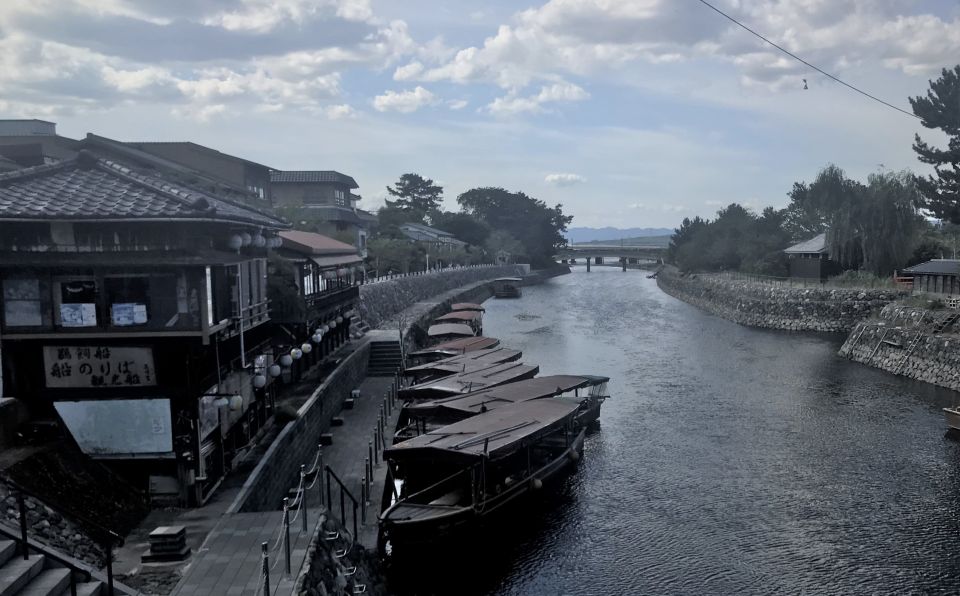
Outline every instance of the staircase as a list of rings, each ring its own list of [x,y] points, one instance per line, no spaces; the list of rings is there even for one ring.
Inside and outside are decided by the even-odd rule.
[[[933,331],[936,333],[941,333],[945,329],[953,325],[960,317],[960,313],[950,313],[938,321],[934,327]]]
[[[78,596],[106,596],[107,592],[102,582],[84,577],[82,573],[72,571],[47,555],[34,553],[24,559],[22,551],[13,540],[0,540],[0,596],[64,596],[74,593]],[[75,593],[71,587],[71,581],[74,585]]]
[[[350,316],[350,323],[351,337],[354,339],[358,339],[364,336],[370,329],[368,325],[360,319],[359,314],[355,313]]]
[[[380,340],[376,341],[371,341],[371,345],[368,366],[368,376],[393,376],[403,366],[403,356],[399,341],[393,340]]]

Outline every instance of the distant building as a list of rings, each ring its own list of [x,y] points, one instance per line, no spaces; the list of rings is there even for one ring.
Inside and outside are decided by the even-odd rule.
[[[19,136],[23,137],[38,136],[56,136],[56,123],[35,119],[2,119],[0,122],[0,136]]]
[[[113,466],[157,500],[196,504],[211,496],[238,449],[247,445],[272,412],[268,369],[274,357],[267,293],[267,247],[280,244],[277,232],[288,225],[271,214],[182,183],[166,173],[102,158],[84,149],[74,159],[0,174],[0,333],[4,396],[22,400],[34,419],[60,419],[84,452]]]
[[[451,233],[421,224],[411,223],[400,224],[399,229],[402,234],[409,239],[414,242],[437,254],[448,253],[458,248],[465,248],[467,243],[456,238]]]
[[[788,257],[790,277],[808,279],[825,279],[830,276],[839,273],[840,269],[838,265],[830,259],[826,243],[826,234],[822,233],[806,241],[801,242],[787,248],[783,251]]]
[[[79,141],[57,135],[55,123],[35,119],[33,120],[0,120],[0,156],[4,161],[2,168],[6,170],[53,163],[76,157],[79,147]]]
[[[376,219],[374,215],[358,208],[357,204],[362,197],[351,192],[359,187],[356,181],[350,176],[334,171],[273,171],[271,177],[274,205],[279,208],[301,208],[307,210],[315,219],[328,224],[317,231],[329,236],[345,234],[358,249],[362,255],[366,255],[366,243],[369,232]]]
[[[960,259],[934,259],[907,268],[901,271],[903,276],[911,276],[913,280],[913,289],[917,291],[948,294],[960,294]]]
[[[272,203],[270,180],[272,168],[249,160],[231,155],[191,142],[127,142],[126,145],[188,167],[215,177],[227,183],[247,190],[268,205]]]

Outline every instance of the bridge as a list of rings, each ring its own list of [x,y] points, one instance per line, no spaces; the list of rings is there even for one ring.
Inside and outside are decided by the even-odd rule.
[[[599,265],[619,265],[626,269],[628,265],[638,265],[646,263],[658,263],[666,254],[666,247],[654,245],[623,245],[575,244],[562,248],[555,257],[563,264],[573,264],[586,263],[589,272],[590,264]]]

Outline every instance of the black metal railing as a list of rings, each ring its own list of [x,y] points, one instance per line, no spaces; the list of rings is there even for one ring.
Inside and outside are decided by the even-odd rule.
[[[332,485],[331,478],[335,480],[340,490],[340,510],[341,526],[346,528],[346,503],[345,499],[349,498],[352,503],[353,529],[353,540],[357,540],[358,536],[358,519],[359,501],[354,497],[350,491],[327,464],[324,468],[326,475],[327,507],[331,514],[333,510],[332,489]]]
[[[0,532],[19,543],[24,560],[28,560],[31,549],[59,563],[70,570],[70,596],[77,595],[76,576],[81,575],[89,582],[92,578],[90,571],[76,565],[76,563],[58,554],[52,549],[37,548],[30,545],[26,498],[29,497],[38,501],[60,515],[77,523],[104,549],[107,580],[107,596],[114,596],[113,566],[113,547],[122,546],[124,542],[122,537],[114,531],[110,530],[78,513],[72,512],[67,513],[51,505],[40,497],[8,478],[0,477],[0,482],[13,492],[18,505],[19,527],[19,535],[6,529],[0,524]]]

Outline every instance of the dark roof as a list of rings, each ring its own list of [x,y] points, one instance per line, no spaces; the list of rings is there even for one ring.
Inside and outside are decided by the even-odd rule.
[[[471,321],[483,318],[482,317],[482,312],[475,310],[462,310],[458,311],[453,311],[436,318],[435,321]]]
[[[422,371],[432,371],[458,373],[481,369],[493,364],[518,360],[522,355],[522,351],[497,347],[495,348],[478,350],[429,363],[404,369],[408,373]]]
[[[123,144],[149,152],[151,147],[163,147],[174,148],[179,147],[188,148],[200,152],[211,154],[224,159],[241,163],[262,169],[273,170],[270,167],[256,162],[221,152],[215,149],[187,141],[173,142],[126,142]]]
[[[491,459],[497,459],[515,451],[530,440],[550,431],[558,424],[575,415],[579,408],[579,402],[575,400],[557,399],[543,399],[512,404],[421,435],[393,446],[385,451],[385,457],[392,460],[412,458],[422,455],[439,456],[444,455],[454,458],[480,458],[485,455]]]
[[[280,171],[276,170],[271,172],[271,183],[338,183],[347,185],[351,189],[355,189],[360,187],[353,178],[335,171]]]
[[[248,260],[249,257],[232,252],[221,251],[210,249],[204,249],[189,252],[183,251],[114,251],[92,252],[70,252],[58,250],[44,252],[24,251],[0,251],[0,266],[27,267],[52,267],[72,269],[103,266],[108,267],[133,266],[138,267],[157,267],[234,264]]]
[[[352,208],[333,205],[315,205],[307,204],[298,207],[325,221],[335,221],[353,224],[361,227],[364,222],[359,216],[357,212]]]
[[[433,337],[445,335],[456,335],[471,336],[475,335],[473,330],[468,324],[444,323],[431,325],[428,329],[428,336]]]
[[[947,275],[960,275],[960,260],[956,259],[935,259],[912,266],[902,270],[907,273],[922,274]]]
[[[466,353],[477,350],[491,348],[500,345],[499,339],[480,336],[475,337],[461,338],[441,343],[434,346],[413,352],[408,355],[413,356],[423,356],[440,355],[444,354],[453,355]]]
[[[400,390],[402,397],[421,398],[429,399],[449,395],[467,393],[532,377],[539,373],[539,367],[535,365],[526,365],[521,362],[504,362],[490,365],[484,368],[450,376],[440,379],[411,386]]]
[[[354,246],[318,233],[296,230],[288,230],[278,234],[283,240],[283,248],[310,255],[349,254],[356,254],[357,250]]]
[[[0,174],[0,220],[45,220],[52,219],[73,221],[88,220],[209,220],[250,224],[274,228],[289,227],[282,220],[259,210],[155,177],[137,173],[119,163],[99,158],[89,151],[81,151],[77,158],[50,165],[38,166]]]
[[[485,311],[485,308],[481,304],[465,302],[451,304],[451,311],[464,311],[466,310]]]
[[[785,249],[783,252],[789,254],[821,254],[827,252],[826,243],[826,234],[822,233],[812,238],[796,244]]]

